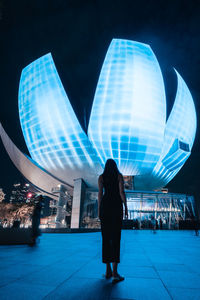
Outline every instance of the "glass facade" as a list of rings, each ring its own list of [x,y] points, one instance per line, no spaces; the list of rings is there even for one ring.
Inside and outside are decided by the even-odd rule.
[[[180,221],[192,220],[195,215],[194,206],[194,197],[183,194],[152,192],[126,191],[126,195],[128,208],[128,219],[133,221],[133,227],[137,227],[142,229],[148,229],[152,228],[152,218],[156,219],[157,228],[164,229],[178,229]],[[100,228],[100,223],[98,219],[98,192],[87,189],[81,215],[81,227],[86,228]]]

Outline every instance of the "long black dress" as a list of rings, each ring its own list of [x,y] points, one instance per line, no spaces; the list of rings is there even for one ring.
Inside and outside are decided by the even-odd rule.
[[[119,187],[119,176],[115,177],[115,176],[109,178],[102,175],[104,192],[100,205],[100,218],[101,222],[102,242],[102,257],[103,263],[108,263],[113,262],[120,263],[120,247],[121,233],[123,214],[123,209],[122,200],[120,196]]]
[[[40,235],[40,231],[39,227],[40,223],[41,212],[42,206],[40,202],[38,202],[35,207],[33,212],[32,219],[32,235],[35,239],[36,238]]]

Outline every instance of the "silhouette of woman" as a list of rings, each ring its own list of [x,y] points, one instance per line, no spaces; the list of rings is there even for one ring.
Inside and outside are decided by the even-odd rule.
[[[109,158],[106,162],[103,174],[99,176],[98,183],[99,188],[98,199],[98,205],[99,217],[101,222],[102,242],[102,259],[103,263],[106,263],[106,274],[105,276],[107,279],[113,277],[113,283],[116,283],[125,279],[121,276],[117,272],[118,263],[120,262],[120,247],[121,233],[123,214],[123,202],[125,207],[125,216],[128,217],[128,212],[125,193],[124,190],[124,183],[122,174],[120,173],[114,160]],[[110,263],[114,264],[113,265],[113,271],[112,271]]]
[[[40,229],[39,229],[41,213],[43,200],[43,196],[41,195],[39,195],[36,200],[37,200],[35,204],[35,205],[32,216],[32,244],[34,245],[36,242],[37,237],[40,235]]]

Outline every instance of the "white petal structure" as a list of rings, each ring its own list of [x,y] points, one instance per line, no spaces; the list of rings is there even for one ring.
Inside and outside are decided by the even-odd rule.
[[[52,193],[52,187],[56,187],[59,185],[64,185],[71,195],[72,194],[73,188],[73,187],[62,181],[61,181],[44,170],[39,167],[31,158],[21,152],[15,145],[9,137],[0,123],[0,135],[4,146],[10,158],[14,164],[27,180],[32,183],[32,185],[36,186],[42,193],[56,200],[58,200],[58,195]]]
[[[197,124],[196,113],[194,103],[190,92],[186,84],[178,72],[175,69],[177,77],[177,91],[174,105],[167,121],[165,131],[163,147],[161,156],[152,173],[148,176],[141,176],[135,179],[137,188],[142,188],[151,189],[160,188],[164,186],[174,178],[174,177],[182,167],[188,158],[190,156],[195,137]]]
[[[159,159],[162,149],[166,119],[166,106],[165,93],[163,79],[159,65],[155,56],[150,47],[144,44],[127,40],[122,40],[114,39],[109,48],[102,68],[95,95],[88,130],[88,136],[99,155],[103,164],[105,163],[108,158],[112,158],[116,161],[121,172],[125,175],[139,175],[151,172]]]
[[[117,163],[122,175],[135,175],[135,189],[148,190],[164,187],[177,173],[190,155],[196,132],[196,113],[192,97],[184,81],[177,71],[177,92],[174,105],[166,123],[166,103],[164,86],[162,74],[157,60],[149,45],[127,40],[114,39],[111,43],[104,61],[97,86],[91,113],[88,130],[88,135],[83,131],[72,108],[57,72],[51,54],[46,55],[38,59],[29,65],[23,70],[20,81],[19,94],[19,112],[22,129],[26,143],[32,158],[41,168],[45,169],[52,178],[73,186],[74,179],[82,178],[89,187],[97,187],[97,177],[103,171],[102,167],[108,158],[113,158]],[[4,130],[1,134],[4,142]],[[20,165],[16,164],[20,170]]]
[[[33,62],[24,69],[21,76],[19,91],[19,112],[22,130],[24,135],[27,146],[32,158],[41,166],[52,174],[71,184],[75,178],[83,177],[88,184],[95,184],[94,182],[101,169],[99,160],[91,146],[87,136],[82,129],[77,119],[66,94],[54,64],[51,54],[47,54]]]

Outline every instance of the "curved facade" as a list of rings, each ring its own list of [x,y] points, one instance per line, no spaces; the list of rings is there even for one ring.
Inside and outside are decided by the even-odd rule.
[[[138,188],[143,188],[145,185],[145,189],[153,189],[164,186],[171,181],[181,168],[184,164],[190,155],[192,147],[194,142],[197,124],[196,113],[193,100],[190,92],[186,84],[180,75],[176,70],[177,80],[177,91],[173,107],[166,124],[163,145],[162,152],[158,161],[150,176],[141,176],[135,178],[136,184]]]
[[[83,131],[73,110],[55,67],[51,54],[46,55],[38,59],[29,65],[23,70],[20,81],[19,94],[19,112],[22,129],[26,143],[32,158],[35,162],[54,176],[71,185],[75,179],[82,178],[89,187],[97,187],[97,177],[102,171],[103,165],[108,158],[114,158],[121,172],[125,175],[135,176],[135,188],[140,190],[161,188],[167,184],[177,173],[190,155],[196,132],[196,113],[192,97],[186,84],[176,70],[178,82],[176,98],[168,120],[166,120],[166,103],[165,92],[162,74],[157,60],[150,46],[133,41],[114,39],[111,43],[106,55],[102,68],[96,90],[88,128],[88,135]]]
[[[72,195],[73,187],[62,181],[61,181],[55,177],[54,177],[43,169],[42,169],[32,160],[18,149],[9,137],[0,123],[0,135],[4,146],[10,158],[16,167],[23,175],[26,179],[36,187],[45,195],[49,196],[57,201],[59,196],[52,193],[52,188],[63,184]]]
[[[148,174],[154,167],[159,159],[162,149],[166,118],[166,104],[164,86],[162,75],[158,62],[153,52],[149,46],[144,44],[131,41],[114,39],[109,48],[101,71],[94,99],[88,130],[88,136],[99,156],[103,164],[109,158],[114,158],[122,174],[127,175],[139,175]]]
[[[21,76],[19,91],[19,112],[22,129],[27,146],[33,160],[49,172],[67,182],[73,185],[73,179],[83,177],[89,185],[93,184],[93,178],[96,182],[97,173],[101,172],[101,166],[99,160],[88,139],[87,136],[81,127],[73,110],[64,89],[58,74],[54,63],[51,54],[47,54],[33,62],[24,69]]]

